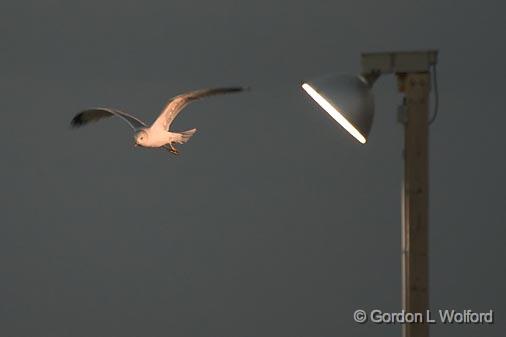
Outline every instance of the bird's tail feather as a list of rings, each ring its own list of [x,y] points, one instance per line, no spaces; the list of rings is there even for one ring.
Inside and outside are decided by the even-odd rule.
[[[193,129],[185,131],[179,133],[181,137],[179,141],[178,142],[182,144],[187,142],[193,135],[197,130],[196,128]]]

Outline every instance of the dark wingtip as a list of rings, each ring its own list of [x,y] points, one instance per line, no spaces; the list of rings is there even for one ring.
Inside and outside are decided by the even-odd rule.
[[[236,87],[231,87],[225,88],[226,91],[230,93],[246,92],[251,91],[251,87],[249,86],[238,86]]]
[[[238,92],[247,91],[251,88],[247,87],[242,87],[239,86],[235,87],[229,87],[219,88],[215,90],[219,90],[223,92],[230,92],[228,93],[234,92]]]
[[[84,123],[83,116],[83,112],[79,113],[75,116],[73,118],[70,123],[70,127],[72,128],[76,128],[81,127]]]

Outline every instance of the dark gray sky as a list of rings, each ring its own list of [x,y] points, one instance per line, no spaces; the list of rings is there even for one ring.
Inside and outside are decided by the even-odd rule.
[[[297,1],[97,1],[1,1],[0,5],[0,109],[3,118],[0,208],[0,336],[226,336],[400,336],[400,326],[356,325],[351,315],[358,308],[394,311],[400,310],[400,195],[402,128],[396,121],[396,108],[401,99],[392,77],[384,77],[375,85],[376,116],[369,144],[361,146],[313,106],[298,86],[301,79],[331,72],[359,72],[359,52],[370,51],[439,48],[440,116],[431,128],[431,307],[497,311],[494,326],[432,326],[433,336],[504,336],[506,307],[505,195],[504,84],[506,79],[505,6],[502,1]],[[120,108],[152,121],[168,97],[189,89],[236,84],[253,86],[248,94],[214,98],[191,105],[174,125],[180,129],[196,127],[200,130],[176,159],[163,152],[133,149],[130,129],[114,119],[77,131],[68,130],[69,119],[82,108],[100,105]]]

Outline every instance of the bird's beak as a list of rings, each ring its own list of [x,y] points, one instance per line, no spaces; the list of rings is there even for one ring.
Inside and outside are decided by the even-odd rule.
[[[134,143],[134,147],[138,147],[139,145],[136,143]]]

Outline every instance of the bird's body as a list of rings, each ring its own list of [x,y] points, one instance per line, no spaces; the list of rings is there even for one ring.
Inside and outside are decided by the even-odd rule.
[[[136,141],[136,145],[144,147],[152,148],[156,148],[161,147],[167,144],[171,144],[175,143],[182,144],[189,140],[196,131],[196,129],[192,129],[187,131],[181,132],[173,132],[167,131],[159,128],[147,127],[149,128],[144,128],[139,131],[133,136]]]
[[[76,115],[71,122],[71,126],[76,127],[82,126],[90,122],[99,120],[106,117],[115,116],[119,117],[128,123],[135,132],[134,137],[135,145],[148,148],[164,148],[175,154],[180,153],[172,144],[184,144],[191,138],[196,131],[196,128],[181,132],[172,132],[169,130],[172,123],[182,109],[190,102],[206,96],[216,95],[243,91],[244,89],[240,87],[232,87],[228,88],[222,88],[198,90],[172,97],[158,117],[151,126],[147,126],[144,122],[133,116],[121,111],[107,108],[96,108],[83,111]]]

